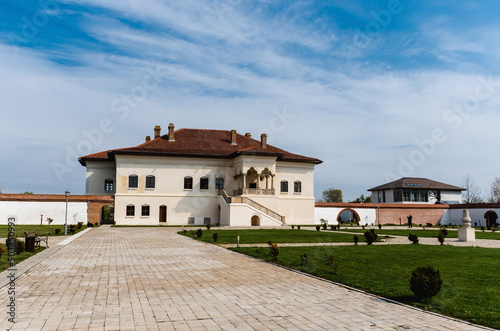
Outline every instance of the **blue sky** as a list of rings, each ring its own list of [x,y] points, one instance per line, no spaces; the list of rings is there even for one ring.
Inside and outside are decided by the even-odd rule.
[[[0,5],[0,59],[2,113],[0,180],[4,192],[63,193],[67,188],[73,193],[84,193],[85,169],[74,161],[78,156],[108,149],[137,145],[159,125],[165,130],[171,121],[179,128],[236,129],[239,133],[252,132],[255,137],[266,131],[272,144],[292,152],[322,159],[324,163],[316,167],[315,186],[317,198],[328,187],[342,188],[345,200],[351,200],[375,186],[403,176],[424,177],[457,185],[468,172],[487,196],[490,182],[499,175],[498,166],[500,79],[500,22],[497,18],[500,6],[496,1],[270,1],[246,1],[238,0],[169,2],[157,0],[125,1],[79,0],[61,1],[42,0],[26,2],[2,1]]]

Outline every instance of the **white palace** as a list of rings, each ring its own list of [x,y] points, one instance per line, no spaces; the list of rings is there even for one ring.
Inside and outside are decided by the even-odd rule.
[[[145,142],[135,147],[110,150],[81,157],[79,161],[86,169],[86,195],[114,195],[114,219],[117,224],[142,225],[167,225],[208,224],[226,226],[276,226],[298,224],[311,224],[315,223],[314,166],[323,162],[317,159],[291,153],[267,144],[267,136],[263,133],[258,141],[249,134],[241,135],[234,130],[174,129],[174,124],[169,124],[168,133],[162,136],[158,125],[154,130],[154,140],[147,136]]]

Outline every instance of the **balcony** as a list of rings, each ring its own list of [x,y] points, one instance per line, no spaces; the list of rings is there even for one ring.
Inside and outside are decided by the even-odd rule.
[[[246,189],[239,188],[233,192],[233,195],[237,196],[242,195],[275,195],[275,189],[264,189],[248,188],[244,188]]]

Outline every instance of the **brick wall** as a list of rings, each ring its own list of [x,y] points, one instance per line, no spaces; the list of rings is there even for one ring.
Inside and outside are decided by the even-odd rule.
[[[370,209],[375,211],[375,220],[370,219],[368,223],[381,224],[386,224],[390,223],[396,225],[400,224],[399,218],[401,218],[401,224],[407,223],[407,217],[412,214],[412,223],[425,225],[427,223],[431,223],[435,225],[439,222],[444,214],[450,207],[449,205],[427,204],[404,204],[382,203],[335,203],[315,202],[315,208],[331,208],[350,209],[358,212],[365,209]]]
[[[379,216],[380,224],[386,224],[390,223],[398,225],[400,224],[400,218],[401,220],[401,224],[407,223],[407,218],[410,214],[412,217],[412,222],[414,225],[430,223],[434,225],[438,224],[442,217],[448,208],[447,204],[445,208],[379,208]]]

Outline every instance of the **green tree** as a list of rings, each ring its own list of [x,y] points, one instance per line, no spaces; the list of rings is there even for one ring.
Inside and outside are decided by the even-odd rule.
[[[33,192],[27,191],[24,192],[24,193],[21,194],[33,194]]]
[[[342,191],[339,189],[330,188],[322,192],[322,197],[321,201],[324,202],[343,202],[343,200]]]
[[[365,197],[362,193],[361,196],[357,198],[353,201],[351,202],[358,203],[371,203],[372,201],[372,200],[371,196],[369,196]]]

